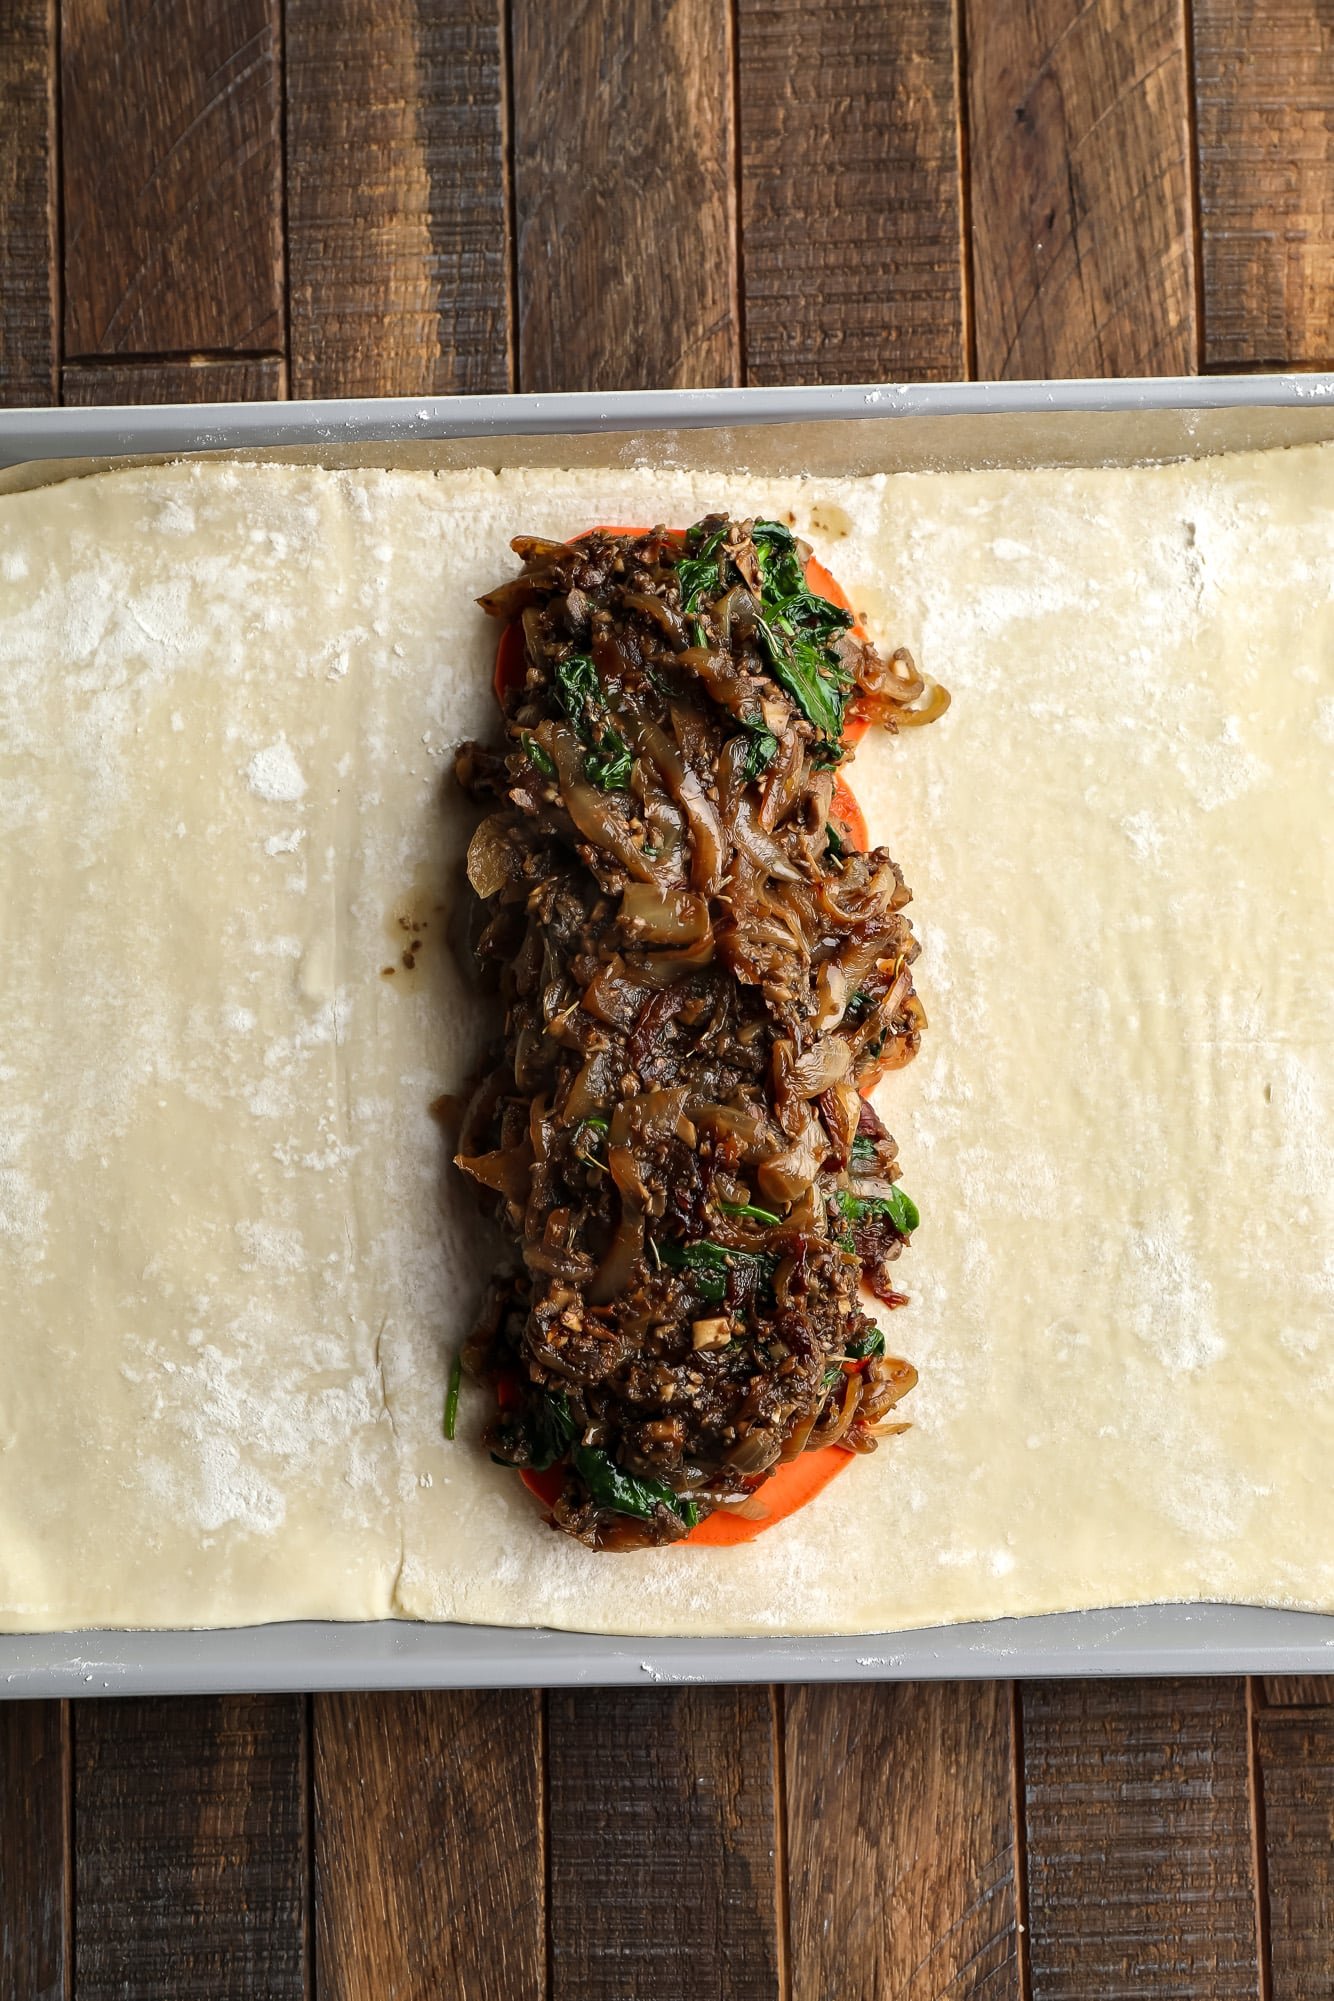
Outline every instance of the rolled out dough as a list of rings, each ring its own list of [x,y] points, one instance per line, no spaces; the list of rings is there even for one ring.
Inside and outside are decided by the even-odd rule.
[[[1334,1119],[1334,897],[1334,447],[1159,467],[896,476],[835,482],[709,479],[674,470],[405,474],[196,463],[99,475],[0,500],[0,1628],[21,1629],[401,1616],[648,1633],[857,1631],[1155,1599],[1224,1599],[1334,1609]],[[852,782],[915,890],[929,1031],[920,1060],[880,1093],[923,1224],[902,1267],[912,1299],[892,1338],[921,1368],[908,1434],[853,1468],[811,1508],[749,1546],[596,1557],[545,1529],[519,1484],[478,1450],[479,1398],[465,1388],[460,1438],[440,1435],[447,1365],[493,1257],[426,1107],[464,1078],[485,1013],[441,942],[459,892],[463,819],[442,778],[457,738],[490,730],[490,629],[472,599],[511,570],[511,533],[567,534],[596,519],[688,521],[715,507],[792,516],[845,582],[879,639],[906,643],[955,696],[943,723],[859,750]]]

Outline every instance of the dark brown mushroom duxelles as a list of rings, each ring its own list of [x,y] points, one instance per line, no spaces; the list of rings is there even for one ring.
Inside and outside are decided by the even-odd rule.
[[[678,1541],[711,1512],[762,1513],[766,1483],[797,1457],[834,1444],[869,1452],[915,1376],[862,1307],[862,1286],[897,1307],[894,1266],[918,1218],[897,1177],[896,1146],[864,1096],[874,1078],[912,1058],[926,1022],[911,977],[918,947],[904,912],[910,895],[890,855],[855,839],[856,810],[838,779],[849,724],[927,721],[945,706],[902,651],[883,661],[842,606],[808,587],[809,550],[783,524],[710,517],[682,534],[595,531],[569,544],[517,537],[521,573],[480,601],[507,629],[497,676],[506,740],[502,751],[466,744],[456,758],[459,781],[487,811],[469,846],[477,962],[497,993],[504,1027],[464,1114],[456,1158],[520,1248],[513,1272],[495,1283],[463,1359],[497,1397],[486,1440],[496,1459],[537,1476],[555,1525],[600,1550]]]

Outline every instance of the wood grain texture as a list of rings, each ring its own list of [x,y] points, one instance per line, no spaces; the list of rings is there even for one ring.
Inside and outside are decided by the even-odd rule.
[[[85,1702],[74,1715],[74,1793],[77,2001],[305,2001],[306,1977],[305,1703],[299,1696]]]
[[[288,240],[292,391],[297,397],[504,391],[510,387],[508,225],[503,118],[502,0],[287,0],[286,21]]]
[[[282,347],[280,98],[277,65],[277,0],[62,0],[62,150],[65,221],[65,356],[189,353],[204,350],[280,351]]]
[[[770,1692],[762,1688],[692,1688],[552,1692],[548,1699],[550,1941],[554,2001],[776,2001],[779,1957],[775,1890],[774,1719]]]
[[[1259,1977],[1248,1782],[1249,1740],[1244,1681],[1198,1680],[1175,1682],[1092,1680],[1024,1684],[1022,1696],[1031,2001],[1234,2001],[1256,2001]]]
[[[503,2001],[542,1994],[545,1974],[539,1695],[495,1691],[315,1697],[314,1728],[317,1982],[320,2001]]]
[[[55,124],[56,0],[5,0],[0,7],[0,407],[54,402],[58,353],[55,254]]]
[[[823,1685],[791,1689],[786,1696],[787,1845],[793,1993],[804,2001],[935,2001],[967,1995],[975,2001],[1019,2001],[1011,1690],[1007,1683],[868,1684],[846,1687]]]
[[[762,384],[960,377],[967,372],[955,32],[953,0],[904,0],[890,8],[875,0],[739,0],[739,97],[747,379]]]
[[[1019,378],[1192,372],[1197,360],[1185,22],[1182,0],[1017,0],[1014,5],[966,0],[977,368],[980,376]]]
[[[1293,1676],[1265,1677],[1262,1684],[1264,1704],[1277,1707],[1321,1706],[1334,1704],[1334,1676]]]
[[[736,288],[730,12],[714,0],[638,0],[634,6],[608,7],[599,0],[516,0],[513,10],[514,147],[521,388],[534,391],[711,386],[737,381],[740,365]]]
[[[1206,367],[1227,369],[1260,366],[1328,366],[1334,358],[1334,7],[1326,0],[1195,0],[1194,33]]]
[[[1260,1711],[1256,1725],[1265,1843],[1273,2001],[1327,2001],[1334,1988],[1334,1711],[1312,1716],[1276,1711]]]
[[[70,1775],[68,1705],[58,1701],[0,1703],[0,1995],[18,2001],[65,2001],[68,1966],[69,1857],[67,1851],[67,1800]]]
[[[118,404],[137,405],[274,400],[285,394],[285,363],[276,357],[230,362],[85,365],[66,367],[62,372],[62,401],[69,406],[88,407]]]

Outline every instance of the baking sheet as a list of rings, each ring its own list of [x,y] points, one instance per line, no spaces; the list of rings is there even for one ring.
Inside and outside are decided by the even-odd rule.
[[[1287,1611],[1225,1606],[1178,1606],[1087,1612],[884,1635],[794,1640],[643,1640],[491,1627],[427,1626],[398,1621],[359,1626],[301,1623],[231,1631],[52,1635],[0,1638],[0,1696],[35,1697],[468,1687],[507,1687],[881,1680],[943,1680],[1058,1676],[1334,1673],[1334,1619]]]
[[[1334,438],[1334,376],[1292,376],[1120,383],[970,385],[912,388],[884,384],[831,390],[676,392],[636,395],[0,413],[0,490],[14,490],[116,464],[202,450],[326,463],[407,466],[667,463],[735,471],[847,473],[908,468],[1150,461]],[[840,1640],[628,1641],[567,1634],[391,1623],[375,1626],[290,1625],[226,1632],[0,1636],[0,1692],[18,1696],[262,1689],[941,1677],[1075,1673],[1318,1672],[1334,1669],[1334,1619],[1251,1607],[1146,1607]]]

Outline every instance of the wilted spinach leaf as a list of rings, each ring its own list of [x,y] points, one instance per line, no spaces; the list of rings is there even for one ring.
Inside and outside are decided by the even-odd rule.
[[[748,740],[746,757],[743,766],[743,777],[748,780],[756,779],[769,765],[777,753],[779,746],[777,737],[765,727],[755,727],[747,730]]]
[[[629,785],[633,769],[633,757],[628,746],[617,730],[609,724],[604,726],[596,745],[588,751],[585,757],[585,771],[590,780],[603,791],[624,790]]]
[[[549,779],[556,779],[557,769],[553,760],[533,736],[525,733],[520,739],[523,748],[529,760],[541,775]]]
[[[705,537],[699,537],[699,525],[689,531],[687,539],[687,554],[681,558],[677,571],[683,610],[689,615],[700,603],[712,601],[721,594],[723,587],[720,552],[727,531],[725,522]]]
[[[888,1197],[870,1196],[858,1196],[847,1190],[839,1190],[833,1198],[835,1209],[848,1221],[856,1223],[877,1215],[886,1215],[900,1232],[906,1235],[919,1226],[920,1214],[914,1202],[901,1188],[894,1186]]]
[[[460,1354],[455,1354],[449,1374],[443,1418],[443,1436],[450,1441],[455,1438],[462,1371],[462,1359]]]
[[[852,615],[811,591],[805,581],[800,554],[791,530],[778,522],[757,521],[752,532],[762,584],[762,603],[766,614],[757,625],[775,677],[833,748],[842,734],[844,712],[853,680],[834,650],[834,640],[854,623]]]
[[[883,1330],[871,1322],[862,1335],[847,1343],[845,1351],[849,1359],[860,1360],[884,1354],[885,1344]]]
[[[607,700],[593,660],[588,655],[574,654],[555,665],[557,694],[571,724],[585,747],[585,772],[591,782],[605,791],[625,789],[629,784],[633,768],[633,756],[626,742],[609,719]]]
[[[719,1200],[718,1206],[725,1214],[735,1217],[757,1221],[766,1225],[776,1227],[780,1225],[782,1219],[776,1214],[761,1207],[748,1203],[737,1204]]]
[[[575,1436],[576,1424],[566,1397],[542,1393],[528,1411],[529,1463],[534,1471],[543,1471],[564,1458]]]
[[[669,1507],[689,1527],[694,1527],[699,1519],[698,1509],[694,1503],[677,1495],[671,1488],[656,1480],[625,1472],[602,1450],[580,1445],[572,1453],[572,1464],[584,1481],[592,1498],[599,1506],[643,1519],[651,1519],[659,1505]]]
[[[694,1291],[702,1301],[713,1304],[722,1303],[728,1295],[730,1277],[737,1292],[751,1291],[770,1284],[778,1261],[765,1253],[752,1253],[730,1249],[710,1240],[700,1240],[685,1246],[669,1242],[656,1246],[661,1263],[687,1273]]]

